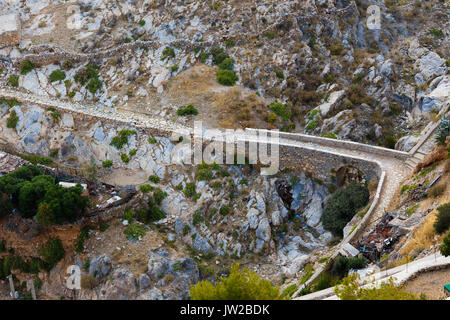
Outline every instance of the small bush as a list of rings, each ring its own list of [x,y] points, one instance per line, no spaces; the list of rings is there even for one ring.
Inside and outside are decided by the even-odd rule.
[[[170,47],[166,47],[162,52],[162,55],[161,60],[165,60],[167,58],[175,58],[175,53],[174,49]]]
[[[335,44],[337,45],[333,45],[330,47],[330,51],[332,55],[341,55],[343,54],[345,49],[343,45],[341,44]]]
[[[217,77],[217,81],[221,84],[227,86],[233,86],[238,79],[239,79],[235,72],[231,70],[218,70],[216,74]]]
[[[292,115],[291,111],[283,104],[281,103],[271,103],[270,106],[269,105],[271,111],[282,118],[282,119],[286,121],[290,119]]]
[[[333,286],[337,283],[338,279],[327,273],[322,273],[317,279],[317,281],[315,285],[314,286],[314,291],[318,291],[326,289]]]
[[[443,243],[442,243],[439,248],[441,253],[444,257],[446,257],[450,256],[450,233],[443,239]]]
[[[65,253],[61,240],[58,238],[50,240],[46,243],[40,248],[39,253],[43,260],[50,265],[54,266],[55,265],[64,257]]]
[[[153,194],[153,198],[154,200],[157,205],[160,205],[163,200],[168,196],[168,194],[160,189],[161,188],[156,188]]]
[[[193,197],[196,194],[195,185],[194,183],[186,183],[185,187],[183,191],[184,195],[189,198]]]
[[[25,61],[22,61],[20,66],[21,70],[21,74],[24,75],[25,75],[32,71],[34,68],[35,67],[33,63],[28,60],[23,60]]]
[[[234,66],[234,59],[230,58],[226,58],[219,64],[219,68],[222,70],[233,70]]]
[[[183,236],[184,236],[188,235],[191,230],[190,226],[186,224],[187,225],[184,225],[182,230]]]
[[[113,163],[112,160],[106,160],[102,162],[102,166],[105,168],[109,168],[112,167]]]
[[[429,28],[429,33],[432,35],[436,38],[443,38],[444,35],[442,30],[438,29],[434,27],[433,26],[430,30]]]
[[[318,125],[318,122],[315,120],[311,121],[310,121],[305,128],[306,131],[311,131],[315,129]]]
[[[130,208],[126,208],[123,215],[122,220],[127,220],[130,224],[133,221],[134,217],[134,213],[132,209]]]
[[[191,104],[187,105],[189,106],[184,107],[180,107],[177,111],[177,115],[181,116],[192,115],[198,115],[198,110]]]
[[[224,205],[220,207],[219,213],[223,216],[225,216],[229,214],[231,210],[229,206],[228,205]]]
[[[149,176],[149,181],[150,181],[154,183],[160,183],[160,178],[156,175],[153,175]]]
[[[450,227],[450,202],[440,206],[437,208],[438,212],[437,219],[434,225],[435,231],[439,234],[441,234],[447,231]]]
[[[150,192],[152,190],[152,186],[151,186],[147,184],[144,184],[140,186],[140,188],[141,192],[146,193]]]
[[[13,75],[9,76],[9,77],[7,81],[7,85],[13,87],[18,87],[19,85],[19,77],[16,75]]]
[[[140,26],[144,26],[146,24],[145,20],[141,20],[138,22]]]
[[[13,110],[10,112],[10,116],[7,119],[7,128],[16,128],[17,124],[19,120],[19,118],[15,110]]]
[[[205,220],[202,214],[198,212],[195,212],[193,216],[193,225],[196,225],[205,221]]]
[[[126,154],[121,154],[121,160],[125,163],[129,163],[130,159],[128,155]]]
[[[139,224],[136,223],[128,226],[125,228],[124,233],[127,237],[127,239],[129,239],[138,240],[139,238],[144,237],[147,232],[147,230],[143,225]]]
[[[152,137],[148,139],[148,142],[151,144],[156,144],[157,140],[154,138]]]
[[[51,82],[61,81],[65,79],[66,77],[66,75],[64,71],[60,70],[55,70],[50,74],[49,78]]]
[[[213,175],[213,173],[211,169],[209,168],[200,168],[202,169],[198,169],[197,174],[197,180],[200,181],[209,181],[212,179]]]
[[[124,129],[120,131],[119,131],[117,135],[114,137],[112,139],[110,143],[110,144],[118,149],[121,149],[124,145],[128,143],[128,139],[131,135],[135,135],[138,133],[134,130],[130,130]]]

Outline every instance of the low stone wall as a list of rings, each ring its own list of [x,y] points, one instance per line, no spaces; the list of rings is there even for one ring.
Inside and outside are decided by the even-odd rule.
[[[362,153],[369,153],[381,156],[405,160],[409,157],[409,154],[406,152],[374,146],[351,141],[345,140],[334,139],[309,135],[302,134],[298,133],[279,132],[280,138],[293,140],[301,142],[315,144],[335,148],[341,148],[349,150],[358,151]],[[261,131],[265,131],[262,129],[251,129],[249,130]]]

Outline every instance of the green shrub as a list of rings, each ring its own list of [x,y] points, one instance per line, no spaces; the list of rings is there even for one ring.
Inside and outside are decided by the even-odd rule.
[[[193,225],[196,225],[200,223],[204,222],[205,219],[204,218],[202,214],[198,212],[195,212],[193,216]]]
[[[315,120],[311,121],[310,121],[305,128],[306,131],[311,131],[315,129],[318,125],[318,122]]]
[[[337,190],[327,201],[321,219],[326,230],[331,231],[336,236],[342,236],[342,231],[346,224],[351,220],[358,210],[364,207],[369,202],[369,191],[366,186],[356,183],[352,183],[344,188]]]
[[[445,257],[446,257],[450,256],[450,233],[443,239],[443,243],[440,245],[439,250],[440,248],[440,253]]]
[[[271,111],[282,118],[282,119],[286,121],[290,119],[292,115],[291,111],[283,104],[281,103],[271,103],[270,106],[269,105]]]
[[[439,234],[441,234],[447,231],[450,227],[450,202],[440,206],[437,208],[438,212],[436,222],[434,223],[434,227],[435,231]]]
[[[234,66],[234,59],[230,58],[226,58],[219,64],[219,68],[222,70],[233,70]]]
[[[138,133],[134,130],[122,129],[122,130],[118,132],[118,134],[114,137],[112,139],[110,143],[110,145],[116,147],[117,149],[121,149],[124,145],[128,143],[128,140],[131,135],[135,135]]]
[[[0,105],[4,104],[8,106],[10,108],[14,107],[15,106],[20,105],[19,101],[18,101],[15,99],[10,99],[0,98]]]
[[[222,205],[219,211],[219,213],[223,216],[225,216],[229,214],[231,210],[229,206],[227,205]]]
[[[102,86],[102,81],[97,78],[94,78],[90,80],[86,87],[90,93],[95,94],[97,90],[101,88]]]
[[[19,118],[15,110],[13,110],[10,112],[10,116],[7,119],[7,128],[16,128],[17,124],[19,120]]]
[[[296,292],[298,288],[296,284],[292,284],[284,289],[280,297],[280,298],[291,297]]]
[[[127,220],[130,224],[133,221],[134,217],[134,213],[132,209],[128,207],[129,208],[126,208],[123,215],[122,220]]]
[[[275,69],[274,71],[277,77],[277,78],[282,79],[286,78],[284,76],[284,75],[283,71],[278,69]]]
[[[383,143],[383,146],[387,148],[394,149],[397,142],[397,140],[392,136],[386,136]]]
[[[211,169],[209,168],[200,168],[202,169],[198,169],[197,174],[197,180],[200,181],[209,181],[212,179],[213,175],[213,173]]]
[[[156,175],[152,175],[150,176],[149,177],[149,181],[150,181],[157,184],[158,183],[160,183],[160,178]]]
[[[86,226],[82,228],[75,242],[75,251],[78,253],[83,253],[86,241],[89,239],[89,232],[90,230],[94,230],[95,228],[91,226]]]
[[[129,152],[129,154],[130,158],[136,155],[137,151],[136,149],[131,149]]]
[[[87,64],[84,68],[80,69],[75,75],[74,78],[75,82],[79,83],[83,86],[87,86],[86,87],[93,95],[100,87],[101,89],[102,84],[101,80],[99,78],[99,74],[98,72],[99,68],[97,65],[93,64]]]
[[[198,282],[196,285],[191,287],[190,294],[192,300],[277,300],[282,299],[280,296],[279,287],[275,287],[267,280],[261,278],[256,273],[245,268],[241,271],[239,264],[235,264],[231,268],[229,276],[226,278],[222,277],[215,285],[206,280]]]
[[[20,66],[21,68],[21,74],[24,75],[25,75],[32,71],[34,68],[35,67],[33,63],[28,60],[23,60],[25,61],[22,61]]]
[[[367,261],[363,256],[350,258],[342,256],[338,256],[335,261],[333,265],[333,272],[341,278],[345,277],[350,269],[362,269],[366,267],[367,265]]]
[[[144,184],[140,186],[140,188],[141,192],[146,193],[150,192],[153,188],[153,187],[148,184]]]
[[[154,138],[152,137],[148,139],[148,142],[151,144],[156,144],[157,140]]]
[[[230,57],[220,48],[218,47],[213,47],[210,52],[210,53],[213,57],[213,62],[215,65],[219,65],[226,59]]]
[[[128,226],[127,226],[124,231],[124,233],[127,237],[127,239],[130,239],[137,240],[140,238],[144,237],[147,232],[147,230],[145,227],[145,226],[138,224],[133,224]]]
[[[239,79],[235,72],[230,70],[218,70],[216,74],[217,77],[217,81],[221,84],[227,86],[233,86],[238,79]]]
[[[178,65],[172,65],[170,69],[172,73],[175,72],[177,72],[179,68]]]
[[[344,47],[342,44],[335,44],[330,47],[330,51],[332,55],[342,55],[344,51],[345,48]]]
[[[55,239],[50,240],[43,245],[39,250],[39,253],[43,260],[47,263],[52,266],[56,265],[60,260],[62,260],[65,254],[65,251],[63,247],[62,242],[59,238],[55,238]]]
[[[113,163],[112,160],[106,160],[102,162],[102,166],[105,168],[109,168],[112,167]]]
[[[182,230],[183,236],[186,236],[191,230],[190,226],[186,224],[187,225],[184,225]]]
[[[61,81],[65,79],[66,77],[66,75],[64,71],[60,70],[55,70],[50,74],[49,78],[51,82]]]
[[[436,38],[443,38],[444,35],[442,30],[438,29],[434,27],[433,27],[429,29],[429,33],[435,37]]]
[[[186,183],[185,187],[183,191],[184,195],[189,198],[193,197],[196,194],[195,185],[194,183]]]
[[[445,145],[446,141],[446,139],[450,134],[450,122],[445,116],[441,118],[441,120],[440,127],[436,130],[435,137],[435,142],[439,145]]]
[[[189,106],[183,107],[178,108],[177,113],[177,115],[181,116],[192,115],[198,115],[198,110],[191,104],[187,105]]]
[[[161,188],[156,188],[153,193],[153,198],[154,202],[158,205],[160,205],[163,200],[168,196],[168,194],[160,189]]]
[[[125,163],[129,163],[130,159],[128,155],[126,154],[121,154],[121,160]]]
[[[16,75],[10,75],[7,81],[7,85],[13,87],[18,87],[19,85],[19,77]]]
[[[333,286],[337,283],[338,279],[335,277],[327,273],[322,273],[317,279],[315,284],[313,288],[314,291],[320,291],[329,288]]]
[[[417,209],[418,209],[419,205],[414,205],[416,206],[413,206],[405,210],[405,214],[407,214],[409,216],[413,215]]]
[[[145,20],[141,20],[137,23],[141,26],[144,26],[146,24]]]
[[[170,47],[166,47],[162,52],[162,55],[161,60],[165,60],[167,58],[175,58],[175,53],[174,49]]]

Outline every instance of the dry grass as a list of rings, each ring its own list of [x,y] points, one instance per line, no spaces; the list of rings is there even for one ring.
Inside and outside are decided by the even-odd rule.
[[[418,172],[422,169],[431,165],[438,161],[445,160],[447,157],[448,152],[444,146],[439,146],[429,154],[419,163],[417,165],[413,172],[414,174]]]
[[[219,123],[221,127],[230,128],[263,127],[266,127],[265,119],[267,116],[267,111],[268,109],[264,101],[255,94],[246,92],[237,87],[229,89],[229,91],[218,93],[212,98],[213,108],[214,112],[218,114]]]
[[[415,229],[411,238],[402,249],[399,253],[403,256],[413,256],[419,253],[423,250],[429,248],[434,245],[438,243],[435,239],[436,234],[433,226],[436,220],[437,215],[437,211],[432,211],[434,212],[430,214],[425,218],[424,222]]]

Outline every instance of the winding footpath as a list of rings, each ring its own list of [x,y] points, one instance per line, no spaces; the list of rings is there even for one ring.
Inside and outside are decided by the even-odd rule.
[[[347,237],[331,251],[331,260],[335,258],[344,245],[351,242],[355,236],[365,230],[370,230],[379,219],[385,214],[392,196],[393,196],[403,180],[407,177],[411,170],[428,152],[433,143],[433,134],[439,123],[431,123],[424,129],[418,142],[408,153],[349,141],[338,140],[293,133],[280,133],[279,145],[317,151],[362,160],[369,162],[376,163],[381,170],[381,174],[376,194],[368,211],[353,233]],[[96,117],[130,126],[160,130],[166,132],[177,132],[181,129],[192,131],[191,129],[170,121],[147,116],[143,114],[126,111],[118,111],[114,108],[100,108],[94,105],[81,104],[55,98],[35,95],[19,90],[1,87],[0,96],[9,99],[15,99],[25,104],[34,104],[46,107],[52,107],[61,111],[80,113],[87,116]],[[305,283],[299,286],[299,291],[316,279],[324,270],[324,266],[315,271],[312,277]],[[258,129],[248,129],[258,131],[265,131]]]

